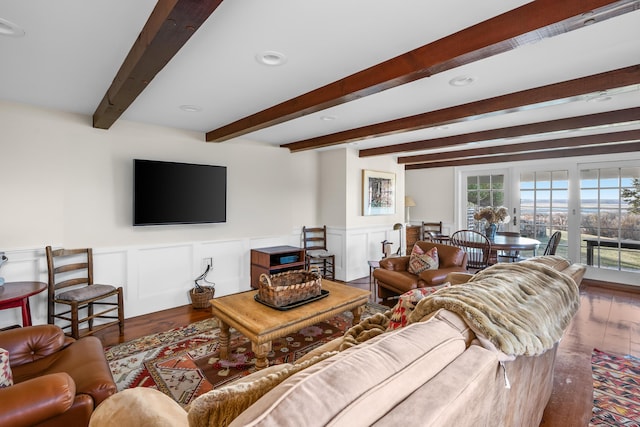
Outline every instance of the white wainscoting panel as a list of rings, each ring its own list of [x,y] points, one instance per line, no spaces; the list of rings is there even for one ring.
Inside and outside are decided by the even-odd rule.
[[[124,286],[125,317],[129,318],[183,305],[190,304],[189,291],[194,285],[193,280],[203,272],[203,258],[213,258],[213,269],[206,278],[215,284],[217,297],[250,289],[250,249],[256,248],[285,245],[301,247],[301,230],[297,229],[286,235],[218,241],[208,241],[138,247],[127,246],[123,247],[94,248],[94,276],[96,282]],[[328,249],[336,255],[336,279],[348,281],[368,276],[369,272],[367,261],[381,259],[381,241],[397,239],[398,232],[389,227],[373,227],[352,229],[328,228]],[[13,249],[2,249],[10,260],[3,265],[0,274],[7,281],[38,281],[47,282],[47,269],[44,248]],[[45,291],[30,298],[32,319],[34,324],[43,324],[47,322],[47,295]],[[0,328],[21,323],[21,314],[19,309],[0,310]]]

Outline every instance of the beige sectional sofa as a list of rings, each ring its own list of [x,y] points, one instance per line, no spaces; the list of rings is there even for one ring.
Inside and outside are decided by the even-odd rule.
[[[185,410],[168,397],[149,389],[130,389],[109,398],[94,412],[90,426],[115,426],[146,425],[223,426],[388,426],[409,425],[434,426],[538,426],[552,390],[555,355],[558,342],[579,306],[579,286],[585,268],[556,256],[547,256],[512,264],[499,264],[473,276],[456,276],[456,284],[420,299],[410,311],[402,311],[409,321],[407,326],[389,330],[391,312],[376,315],[355,326],[342,338],[327,344],[293,364],[277,365],[255,373],[235,383],[199,397]]]

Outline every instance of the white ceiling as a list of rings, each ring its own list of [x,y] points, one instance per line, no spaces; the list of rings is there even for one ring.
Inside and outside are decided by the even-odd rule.
[[[203,132],[215,129],[528,3],[522,0],[407,0],[392,2],[373,0],[337,0],[311,1],[289,0],[225,0],[123,114],[120,119],[150,123]],[[278,145],[577,78],[640,64],[640,9],[635,11],[426,78],[242,136],[247,139]],[[156,4],[155,0],[1,0],[0,5],[0,35],[5,19],[25,30],[24,37],[0,36],[0,99],[89,115],[93,114]],[[477,131],[640,106],[640,85],[633,85],[605,102],[588,102],[585,97],[569,103],[516,112],[390,136],[378,137],[350,143],[360,149],[370,148]],[[286,64],[277,67],[261,65],[254,57],[264,51],[279,51],[287,56]],[[471,86],[453,87],[448,83],[454,76],[470,75],[477,79]],[[202,112],[182,112],[180,105],[201,106]],[[615,130],[640,129],[639,122]],[[581,130],[582,135],[604,130]],[[493,140],[485,144],[506,143]],[[335,120],[321,120],[328,115]]]

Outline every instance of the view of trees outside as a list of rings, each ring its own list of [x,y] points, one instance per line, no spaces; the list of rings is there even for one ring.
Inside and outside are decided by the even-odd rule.
[[[505,195],[505,188],[504,175],[500,174],[494,175],[487,175],[467,176],[467,217],[466,221],[468,229],[477,229],[477,231],[484,232],[484,230],[478,229],[479,225],[473,218],[474,213],[481,207],[485,207],[490,206],[495,207],[504,205]]]
[[[608,168],[585,169],[580,171],[581,222],[580,226],[581,238],[581,262],[590,263],[598,267],[629,271],[640,271],[640,248],[632,246],[640,245],[640,214],[637,210],[640,206],[640,167],[619,168]]]

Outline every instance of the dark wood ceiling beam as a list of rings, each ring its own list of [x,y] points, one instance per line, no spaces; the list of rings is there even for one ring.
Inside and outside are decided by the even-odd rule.
[[[485,164],[548,159],[555,159],[569,157],[597,155],[618,153],[635,152],[640,151],[640,142],[629,142],[631,143],[608,144],[584,147],[550,150],[485,157],[449,160],[438,162],[405,165],[405,170],[413,170],[434,168]]]
[[[223,1],[221,0],[159,0],[150,16],[116,75],[113,81],[93,115],[93,124],[94,128],[109,129],[115,122],[143,91],[151,80],[157,75]]]
[[[471,158],[512,153],[518,153],[536,151],[543,151],[555,149],[614,143],[619,142],[640,140],[640,129],[633,130],[583,136],[571,137],[548,140],[514,144],[493,146],[473,149],[442,152],[422,155],[402,157],[398,158],[398,163],[403,164],[413,164],[417,163],[424,164],[437,161]]]
[[[528,108],[537,104],[539,106],[557,104],[558,100],[564,99],[568,101],[575,97],[601,91],[628,86],[640,83],[640,65],[634,65],[629,67],[531,89],[460,105],[376,124],[300,141],[281,145],[293,151],[299,151],[331,146],[339,144],[361,140],[367,138],[383,136],[423,129],[430,127],[483,118],[498,114],[502,114],[516,110]]]
[[[625,109],[549,121],[476,132],[465,134],[419,141],[360,150],[359,157],[364,157],[404,152],[442,148],[477,142],[482,142],[500,139],[539,134],[558,131],[579,129],[587,127],[608,125],[633,121],[640,119],[640,107]]]
[[[207,141],[220,142],[313,113],[416,80],[514,49],[521,45],[568,32],[584,25],[586,20],[601,21],[634,10],[634,0],[613,1],[609,0],[535,0],[520,7],[364,70],[209,132],[205,135]]]

